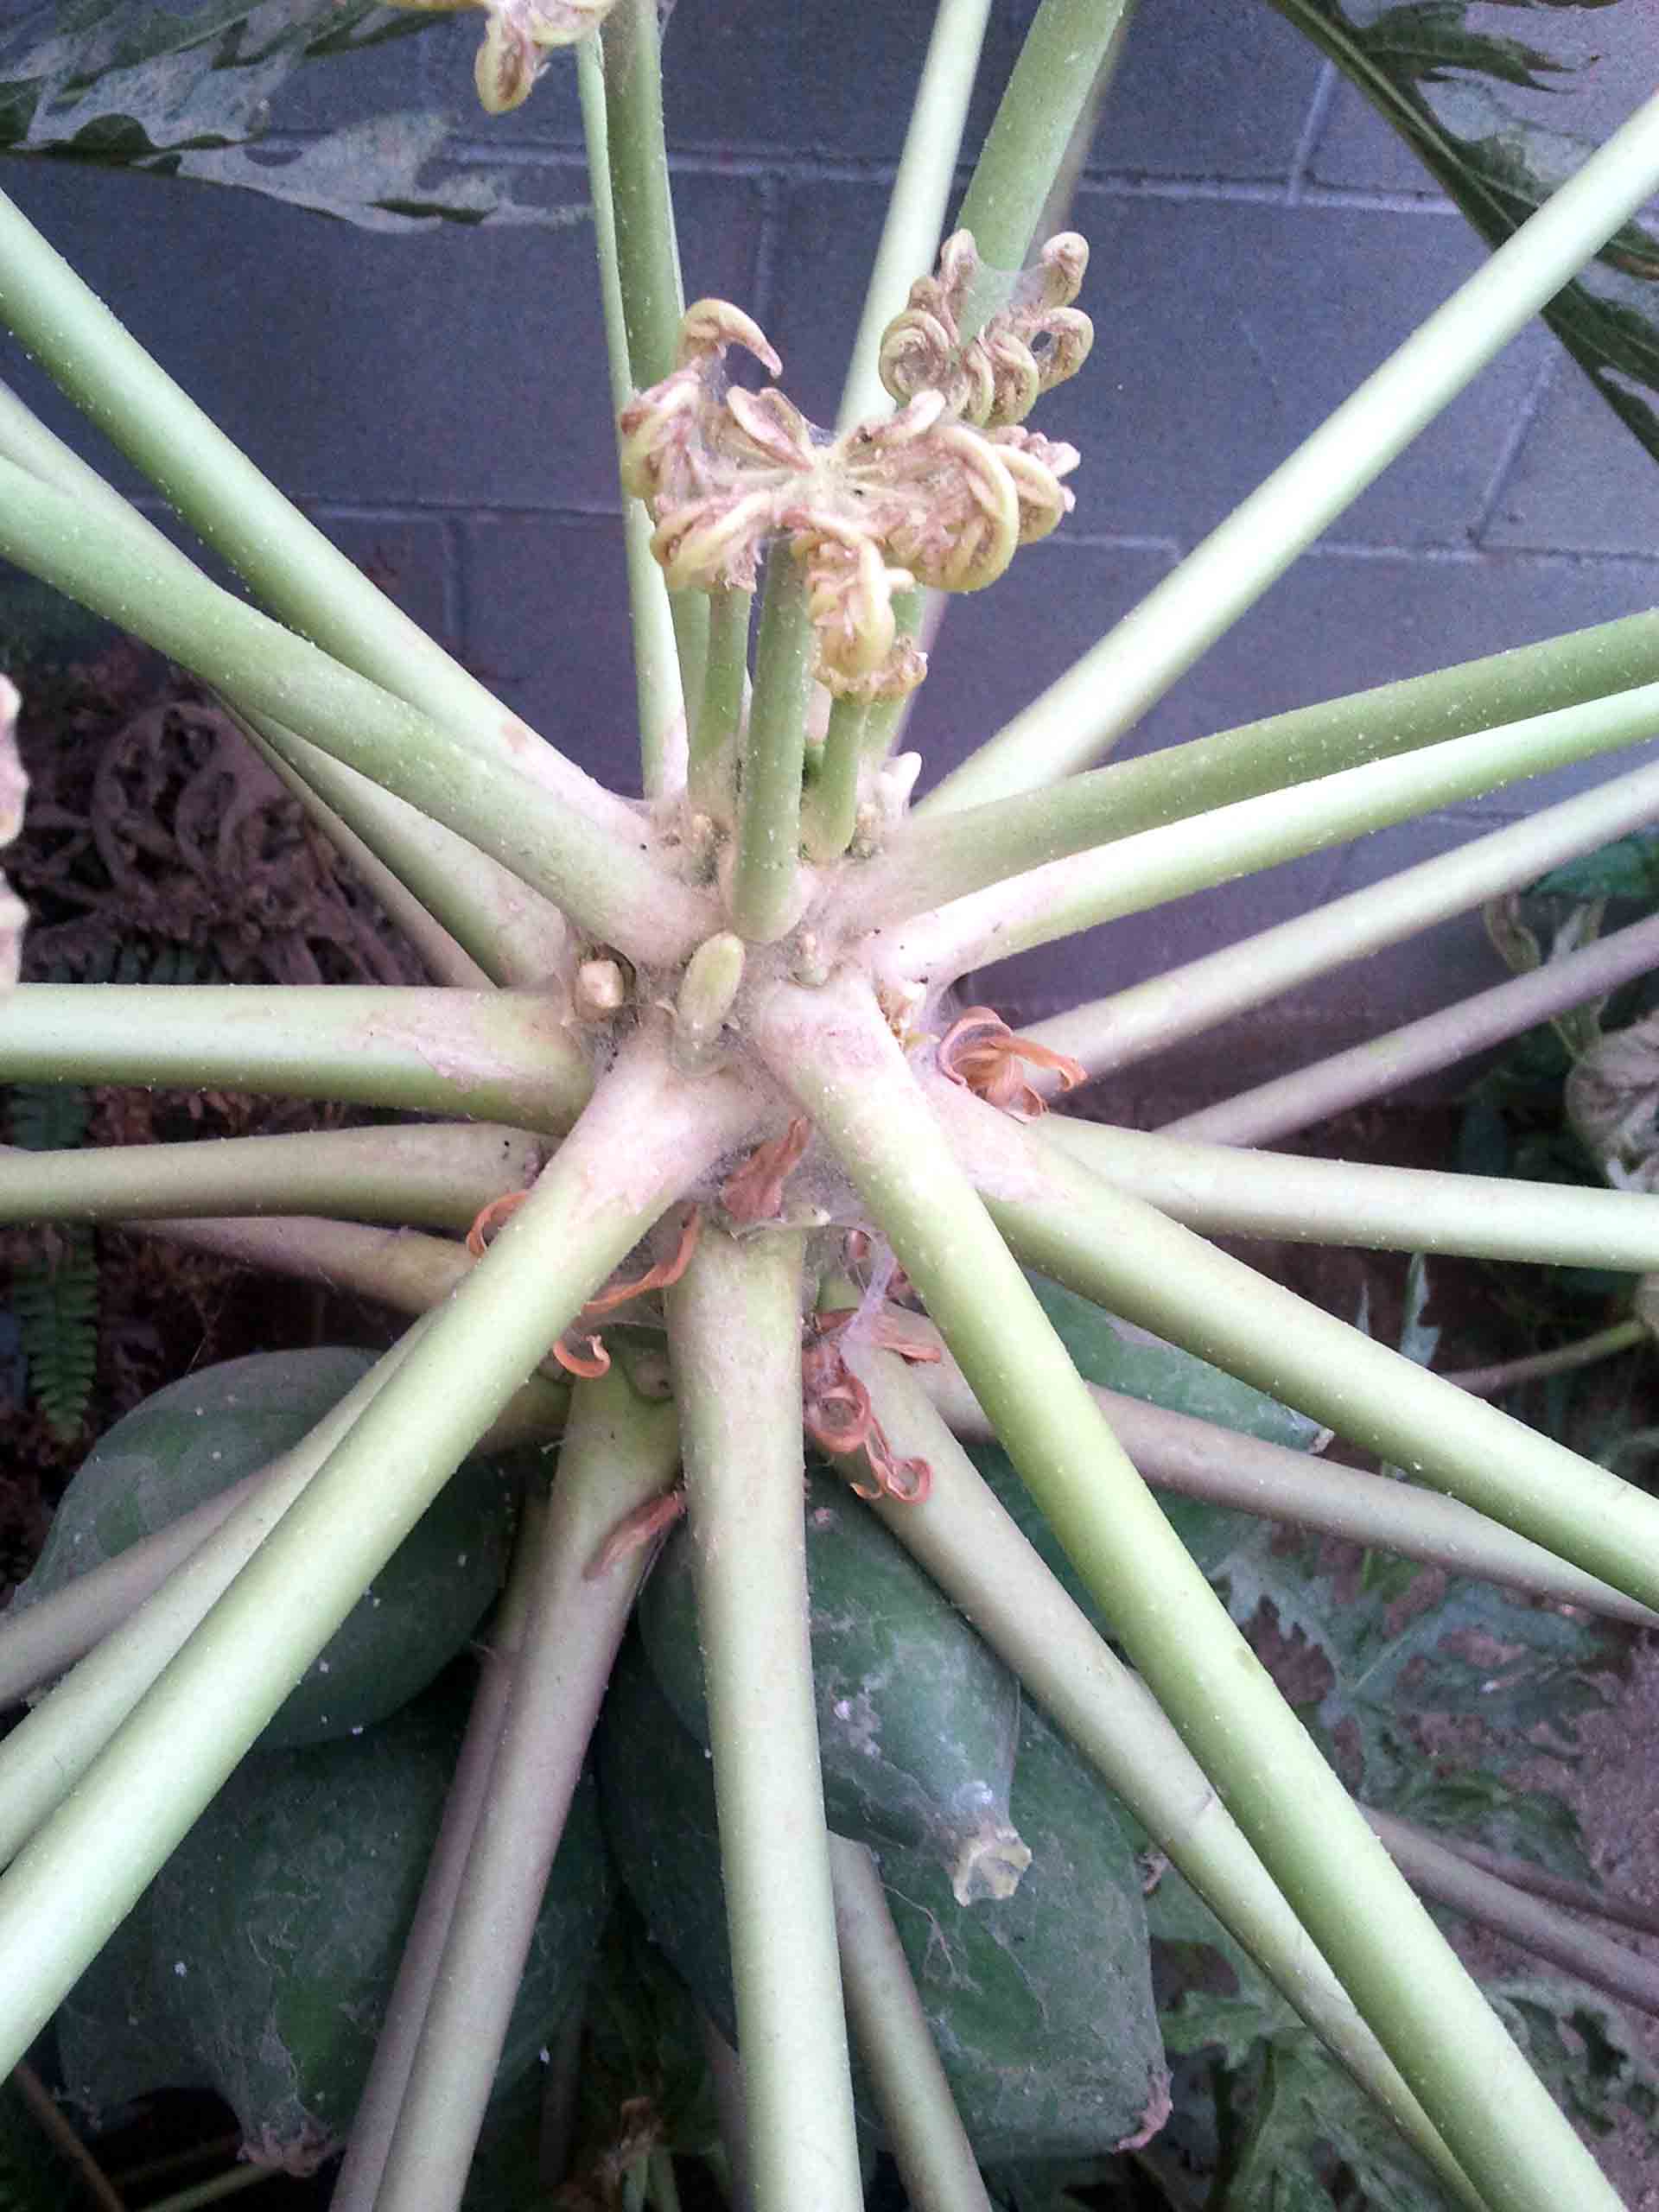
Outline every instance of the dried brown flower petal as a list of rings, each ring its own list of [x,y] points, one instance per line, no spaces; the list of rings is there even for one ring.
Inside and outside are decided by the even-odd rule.
[[[966,1010],[940,1039],[938,1054],[938,1071],[950,1082],[969,1089],[995,1106],[1023,1121],[1033,1120],[1046,1110],[1046,1102],[1020,1071],[1019,1062],[1057,1071],[1063,1090],[1071,1090],[1087,1080],[1087,1070],[1076,1059],[1018,1035],[990,1007],[976,1007]]]
[[[784,1186],[805,1150],[810,1136],[810,1122],[804,1118],[792,1119],[785,1135],[757,1145],[746,1161],[729,1177],[721,1191],[721,1202],[728,1216],[739,1224],[751,1225],[780,1217]]]
[[[942,246],[937,274],[916,280],[906,309],[887,327],[880,347],[880,372],[886,389],[900,403],[934,391],[963,423],[988,428],[1019,423],[1042,394],[1076,373],[1092,347],[1093,330],[1089,316],[1072,307],[1087,267],[1088,245],[1077,233],[1060,233],[1043,246],[1037,266],[1017,281],[1012,299],[964,346],[960,319],[982,265],[971,234],[959,231]]]

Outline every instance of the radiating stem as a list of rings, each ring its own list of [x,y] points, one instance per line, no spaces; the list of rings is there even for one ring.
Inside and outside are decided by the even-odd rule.
[[[659,28],[655,0],[621,0],[605,22],[601,35],[609,168],[619,280],[632,376],[641,389],[659,382],[674,366],[678,324],[684,306],[663,121]],[[701,700],[708,636],[708,607],[703,594],[690,591],[670,594],[669,604],[677,640],[687,724],[695,728]]]
[[[618,1647],[650,1554],[641,1548],[595,1576],[593,1564],[615,1524],[669,1486],[679,1453],[674,1407],[638,1398],[620,1367],[576,1388],[552,1492],[551,1510],[505,1720],[374,2206],[377,2212],[450,2212],[460,2204],[546,1885]]]
[[[493,1767],[523,1644],[531,1588],[545,1548],[548,1500],[531,1493],[522,1503],[510,1580],[479,1644],[481,1663],[442,1820],[376,2044],[370,2070],[353,2118],[344,2161],[330,2199],[330,2212],[371,2212],[436,1978],[471,1845],[490,1791]]]
[[[1310,980],[1547,874],[1551,868],[1648,824],[1659,812],[1659,766],[1639,769],[1339,899],[1141,982],[1030,1027],[1027,1033],[1050,1048],[1079,1058],[1093,1075],[1121,1068]]]
[[[867,290],[836,426],[842,433],[890,405],[877,371],[878,348],[886,327],[905,307],[911,284],[934,264],[990,8],[990,0],[940,0]]]
[[[839,1157],[939,1325],[1028,1485],[1142,1674],[1472,2181],[1507,2212],[1548,2212],[1617,2204],[1592,2161],[1369,1830],[1118,1447],[928,1109],[878,1008],[850,982],[812,992],[783,988],[757,1013],[757,1043]]]
[[[564,925],[556,910],[481,852],[266,717],[248,717],[227,703],[226,709],[274,771],[283,778],[426,960],[435,982],[474,988],[486,978],[467,972],[435,915],[448,922],[456,944],[474,946],[491,976],[499,982],[538,981],[551,969]],[[201,577],[194,563],[92,468],[45,427],[7,387],[0,384],[0,454],[137,537],[157,563],[188,579]]]
[[[1196,892],[1601,753],[1647,741],[1659,719],[1658,683],[1351,769],[1047,863],[941,906],[895,933],[892,970],[946,980],[975,966]],[[867,929],[880,917],[858,902],[856,885],[846,893],[849,925]]]
[[[1370,1474],[1092,1385],[1090,1392],[1127,1452],[1149,1486],[1440,1567],[1641,1627],[1659,1624],[1659,1614],[1459,1501],[1382,1476]],[[990,1439],[995,1432],[955,1363],[947,1359],[922,1371],[925,1394],[958,1435]]]
[[[753,2190],[758,2212],[859,2212],[863,2202],[851,2099],[822,1791],[808,1629],[800,1412],[800,1236],[779,1230],[745,1245],[707,1230],[681,1282],[668,1294],[671,1352],[682,1427]]]
[[[1643,1273],[1659,1269],[1659,1196],[1364,1164],[1203,1144],[1052,1115],[1037,1126],[1039,1141],[1056,1145],[1107,1181],[1205,1235],[1247,1236]]]
[[[591,1070],[565,1031],[556,1002],[493,991],[474,994],[420,987],[22,984],[9,994],[0,1044],[0,1079],[21,1081],[214,1086],[292,1096],[321,1097],[560,1131],[574,1121],[591,1088]]]
[[[892,2150],[912,2212],[990,2212],[990,2202],[936,2048],[874,1859],[865,1845],[833,1834],[829,1842],[836,1926],[848,2013],[861,2056],[874,2083]]]
[[[111,435],[209,544],[219,551],[282,618],[339,661],[443,725],[476,760],[510,762],[590,822],[620,830],[621,812],[613,796],[543,741],[395,605],[279,492],[153,360],[3,194],[0,195],[0,315],[74,401]],[[142,631],[136,608],[111,617]]]
[[[1659,1907],[1633,1897],[1554,1874],[1535,1861],[1497,1853],[1460,1836],[1435,1834],[1433,1840],[1460,1858],[1497,1876],[1510,1886],[1568,1907],[1572,1910],[1614,1923],[1649,1935],[1659,1935]],[[1395,1823],[1414,1834],[1426,1835],[1430,1833],[1408,1822]]]
[[[986,139],[957,217],[957,226],[972,232],[983,264],[969,302],[958,318],[963,340],[970,339],[1005,302],[1032,244],[1033,229],[1067,152],[1075,124],[1090,97],[1098,71],[1129,11],[1133,0],[1042,0]]]
[[[1651,1606],[1659,1601],[1659,1502],[1343,1323],[1062,1157],[1058,1147],[1019,1145],[1019,1196],[992,1195],[1015,1188],[1007,1142],[989,1109],[966,1113],[938,1102],[984,1181],[992,1214],[1025,1261],[1118,1313],[1258,1385],[1433,1487],[1448,1491]]]
[[[615,801],[624,828],[599,823],[545,786],[536,770],[537,740],[518,736],[503,761],[486,761],[444,727],[196,573],[156,556],[143,536],[102,516],[90,519],[73,499],[0,458],[0,551],[73,598],[137,633],[212,684],[223,684],[243,709],[269,715],[429,814],[553,899],[596,936],[637,959],[671,958],[702,913],[703,901],[655,866],[643,850],[639,817]]]
[[[932,1473],[928,1497],[915,1506],[880,1498],[872,1507],[1073,1742],[1313,2030],[1444,2177],[1463,2202],[1479,2205],[1438,2134],[1165,1714],[1101,1638],[1041,1560],[926,1401],[925,1373],[908,1374],[897,1357],[862,1347],[849,1354],[895,1451],[925,1459]]]
[[[521,1131],[499,1127],[442,1124],[340,1130],[48,1153],[0,1148],[0,1222],[66,1220],[110,1222],[175,1215],[317,1212],[464,1230],[492,1198],[527,1185],[544,1163],[548,1147]]]
[[[257,1491],[270,1491],[260,1509],[267,1526],[292,1471],[289,1455],[282,1456],[43,1598],[0,1612],[0,1708],[15,1702],[63,1673],[134,1614]],[[568,1388],[534,1376],[518,1391],[478,1442],[477,1452],[483,1456],[528,1443],[547,1444],[563,1429]],[[126,1700],[116,1717],[122,1715],[162,1662],[134,1659],[117,1669]],[[321,1446],[297,1446],[310,1466],[321,1463]]]
[[[639,719],[642,783],[646,797],[658,798],[683,780],[686,715],[673,622],[664,573],[651,551],[652,521],[644,504],[624,495],[624,530]],[[619,262],[615,209],[612,188],[606,88],[599,42],[589,37],[577,43],[575,60],[585,136],[613,415],[621,413],[635,391]]]
[[[1497,1932],[1575,1977],[1654,2014],[1659,2014],[1659,1967],[1622,1942],[1571,1920],[1551,1905],[1508,1884],[1417,1829],[1374,1808],[1367,1808],[1366,1818],[1403,1872],[1421,1893]]]
[[[941,812],[1039,786],[1101,756],[1268,588],[1644,202],[1659,181],[1659,98],[1646,104],[1287,460],[1105,638],[933,792],[927,806]]]
[[[471,976],[440,948],[433,980],[454,988],[539,986],[557,972],[569,932],[558,907],[497,861],[402,798],[264,715],[237,715],[251,743],[296,795],[431,964],[430,939],[435,927],[464,952],[465,963],[477,971]],[[378,878],[389,874],[404,896],[389,898]]]
[[[753,594],[734,587],[721,587],[711,592],[708,656],[701,705],[690,744],[688,787],[692,804],[723,824],[732,818],[734,779],[748,696],[748,642]]]
[[[1574,1370],[1652,1341],[1652,1333],[1642,1320],[1632,1319],[1613,1324],[1584,1338],[1554,1349],[1505,1362],[1453,1372],[1446,1378],[1474,1394],[1489,1399],[1530,1382]]]
[[[803,563],[779,539],[768,554],[757,647],[755,683],[741,769],[735,859],[730,895],[733,925],[742,937],[765,944],[781,937],[798,917],[801,893],[799,854],[806,713],[811,689],[814,643]]]
[[[466,1452],[588,1295],[677,1192],[733,1138],[734,1108],[710,1083],[683,1093],[668,1079],[660,1045],[646,1032],[615,1066],[532,1193],[376,1398],[60,1808],[0,1878],[0,1947],[9,1963],[0,1991],[0,2066],[13,2063],[103,1943]]]
[[[804,796],[804,849],[809,859],[826,864],[840,858],[851,842],[857,822],[861,777],[869,709],[868,704],[846,696],[836,696],[832,702],[821,762],[817,777]]]
[[[1658,917],[1633,925],[1568,955],[1358,1046],[1167,1123],[1163,1134],[1226,1145],[1262,1145],[1296,1133],[1351,1107],[1455,1065],[1659,967]]]

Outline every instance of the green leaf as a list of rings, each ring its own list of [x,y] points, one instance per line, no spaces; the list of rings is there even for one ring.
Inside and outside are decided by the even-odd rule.
[[[1659,2140],[1653,2121],[1659,2108],[1659,2076],[1643,2054],[1641,2039],[1618,2005],[1599,1992],[1560,1976],[1508,1980],[1487,1991],[1534,2066],[1569,2114],[1599,2134],[1611,2132],[1621,2110],[1632,2111],[1648,2125],[1649,2137]]]
[[[1371,0],[1268,0],[1340,67],[1408,143],[1489,245],[1502,244],[1594,149],[1587,142],[1522,114],[1488,86],[1536,92],[1559,83],[1571,67],[1541,48],[1484,29],[1465,0],[1417,0],[1380,7]],[[1659,458],[1659,414],[1631,385],[1659,391],[1659,237],[1633,220],[1616,232],[1597,259],[1543,309],[1545,320],[1615,412],[1655,458]],[[1637,41],[1650,35],[1648,0],[1623,0],[1618,26]]]
[[[271,103],[301,66],[419,31],[434,18],[420,11],[389,20],[372,0],[214,0],[185,10],[129,4],[127,0],[48,0],[0,34],[0,151],[78,158],[245,188],[379,230],[404,230],[439,220],[560,224],[577,219],[567,209],[543,209],[515,201],[509,178],[469,169],[463,176],[426,177],[449,125],[438,115],[395,115],[359,124],[265,162],[245,152],[268,130]]]

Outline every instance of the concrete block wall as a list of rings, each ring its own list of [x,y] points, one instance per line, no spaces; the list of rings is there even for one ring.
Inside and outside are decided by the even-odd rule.
[[[112,176],[66,164],[6,164],[0,181],[194,395],[315,517],[567,752],[616,782],[632,778],[632,683],[599,316],[572,67],[556,60],[526,108],[492,122],[471,101],[474,15],[308,73],[276,115],[279,149],[372,110],[442,105],[456,117],[455,160],[513,169],[519,195],[573,213],[564,227],[385,238],[245,195]],[[1472,269],[1481,249],[1390,135],[1278,16],[1241,0],[1142,0],[1075,212],[1095,251],[1084,297],[1098,335],[1084,375],[1044,403],[1039,426],[1080,446],[1077,512],[985,597],[954,606],[912,728],[935,774],[1033,696],[1163,575]],[[1659,474],[1539,326],[1529,330],[1146,719],[1124,753],[1636,610],[1656,598]],[[726,294],[755,311],[783,354],[791,396],[830,420],[930,22],[930,0],[853,12],[834,0],[683,0],[666,32],[668,120],[689,294]],[[1033,1016],[1163,968],[1612,772],[1592,766],[1116,925],[982,979],[1014,1014]],[[1475,921],[1453,924],[1239,1026],[1219,1043],[1230,1084],[1493,981],[1495,964]],[[1551,121],[1604,136],[1653,82],[1659,25],[1651,55],[1595,65],[1548,105]],[[997,0],[969,144],[976,147],[1035,0]],[[32,370],[5,368],[65,435],[84,435]],[[1184,1094],[1211,1081],[1189,1054],[1145,1078]]]

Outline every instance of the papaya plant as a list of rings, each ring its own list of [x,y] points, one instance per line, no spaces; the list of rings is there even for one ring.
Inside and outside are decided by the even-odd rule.
[[[1643,769],[1151,984],[1100,997],[1019,1035],[953,987],[997,957],[1647,738],[1659,718],[1659,617],[1646,613],[1121,763],[1092,766],[1659,188],[1659,101],[1649,103],[1556,190],[1327,422],[1122,621],[914,804],[905,704],[927,677],[931,604],[991,586],[1071,510],[1079,454],[1027,424],[1043,394],[1084,372],[1085,242],[1037,233],[1087,105],[1126,25],[1124,0],[1042,0],[948,235],[944,232],[985,0],[942,0],[839,419],[817,429],[786,397],[787,372],[740,302],[684,300],[661,123],[653,0],[485,0],[478,86],[487,109],[574,48],[587,137],[619,464],[625,494],[644,798],[602,788],[493,696],[348,563],[193,405],[9,202],[0,200],[0,317],[247,584],[214,582],[23,407],[0,394],[0,553],[188,669],[362,872],[423,957],[428,986],[60,984],[16,980],[23,915],[1,893],[0,1077],[10,1084],[162,1084],[346,1101],[385,1124],[235,1139],[0,1154],[8,1222],[122,1222],[366,1292],[410,1315],[394,1348],[185,1377],[122,1422],[79,1478],[26,1600],[0,1621],[0,1690],[37,1702],[0,1745],[0,2068],[54,2020],[70,2084],[117,2100],[166,2065],[222,2089],[263,2157],[292,2164],[344,2144],[343,2212],[536,2202],[541,2185],[493,2163],[537,2061],[568,2039],[596,1949],[600,2020],[619,1957],[667,2069],[710,2022],[731,2185],[765,2212],[864,2202],[864,2145],[889,2145],[918,2205],[1044,2202],[1040,2161],[1155,2153],[1172,2093],[1160,2045],[1147,1923],[1237,1962],[1230,2014],[1211,1989],[1183,1993],[1173,2046],[1267,2042],[1236,2205],[1265,2201],[1314,2113],[1375,2201],[1555,2211],[1618,2202],[1550,2088],[1567,2044],[1535,1991],[1493,2008],[1417,1897],[1456,1893],[1574,1972],[1630,1994],[1643,1961],[1399,1817],[1337,1770],[1350,1721],[1366,1749],[1366,1788],[1399,1763],[1375,1671],[1392,1631],[1376,1592],[1340,1637],[1370,1700],[1344,1677],[1306,1725],[1288,1705],[1233,1614],[1286,1587],[1269,1550],[1192,1510],[1194,1494],[1600,1617],[1659,1621],[1659,1505],[1647,1494],[1319,1309],[1210,1240],[1292,1237],[1511,1262],[1659,1269],[1659,1203],[1652,1195],[1322,1163],[1261,1148],[1334,1104],[1585,1001],[1655,963],[1650,925],[1617,932],[1363,1052],[1143,1134],[1047,1109],[1056,1098],[1179,1036],[1514,887],[1649,819],[1659,772]],[[588,2173],[598,2202],[675,2202],[660,2128],[636,2107]],[[442,1666],[479,1628],[514,1503],[495,1454],[529,1444],[557,1473],[520,1483],[512,1561],[466,1722]],[[1577,1632],[1483,1592],[1459,1618],[1548,1673]],[[1215,1418],[1168,1413],[1124,1360],[1147,1332]],[[22,820],[14,686],[3,693],[0,833]],[[1328,1431],[1402,1477],[1367,1477],[1306,1454]],[[1567,2021],[1580,2048],[1629,2056],[1581,2004]],[[315,1900],[350,1873],[342,1934]]]

